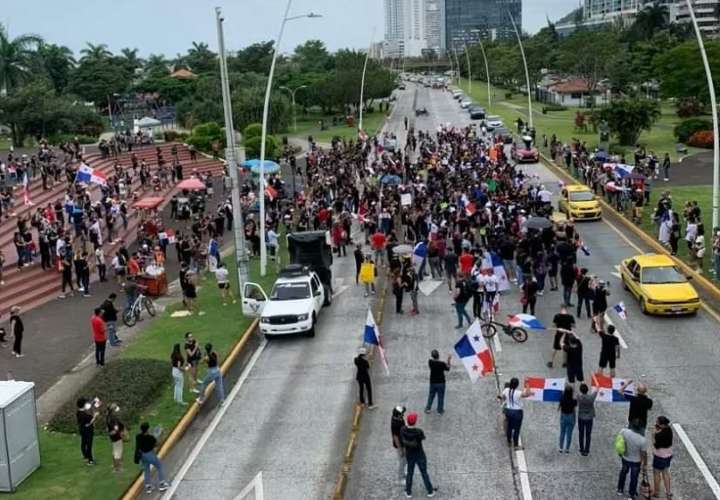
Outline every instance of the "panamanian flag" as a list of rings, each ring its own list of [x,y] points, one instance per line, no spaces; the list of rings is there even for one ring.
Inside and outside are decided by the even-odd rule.
[[[364,329],[364,343],[376,346],[380,355],[381,361],[385,369],[387,375],[389,375],[389,369],[383,345],[382,337],[379,333],[379,331],[373,316],[372,312],[369,308]]]
[[[505,291],[510,289],[510,283],[501,257],[493,252],[485,252],[481,266],[481,270],[492,270],[498,281],[498,291]]]
[[[605,402],[625,402],[629,401],[620,393],[620,388],[627,381],[624,379],[606,376],[600,373],[597,373],[592,375],[592,386],[597,389],[598,393],[597,400]],[[625,388],[624,395],[631,396],[635,396],[635,391],[634,384],[632,383]]]
[[[565,378],[554,378],[532,377],[527,377],[525,380],[525,387],[534,393],[526,399],[545,402],[559,402],[565,387]]]
[[[522,314],[508,315],[508,324],[511,326],[539,330],[546,330],[545,326],[534,316],[529,314]]]
[[[617,313],[620,318],[626,321],[628,317],[626,307],[622,301],[617,304],[613,306],[613,310]]]
[[[476,320],[454,346],[455,352],[462,362],[465,367],[472,382],[474,383],[481,377],[493,372],[494,368],[494,362],[492,354],[482,334],[480,323]]]
[[[105,175],[102,171],[94,169],[85,163],[81,163],[81,164],[77,172],[75,181],[87,184],[94,183],[94,184],[105,185],[107,184],[107,179]]]

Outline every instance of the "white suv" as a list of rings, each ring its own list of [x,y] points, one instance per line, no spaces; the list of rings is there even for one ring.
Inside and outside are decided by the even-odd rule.
[[[281,272],[272,289],[269,296],[259,284],[249,282],[244,285],[242,301],[243,313],[247,316],[260,318],[260,330],[266,337],[304,333],[311,337],[315,336],[315,326],[319,313],[325,302],[326,290],[316,273],[305,267],[294,265],[290,265]]]

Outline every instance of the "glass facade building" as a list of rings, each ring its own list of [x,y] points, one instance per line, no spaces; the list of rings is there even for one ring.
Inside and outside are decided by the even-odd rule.
[[[461,50],[466,42],[469,45],[477,44],[478,40],[508,39],[516,36],[508,13],[511,13],[519,29],[522,25],[522,0],[445,0],[445,26],[446,46],[447,50]]]

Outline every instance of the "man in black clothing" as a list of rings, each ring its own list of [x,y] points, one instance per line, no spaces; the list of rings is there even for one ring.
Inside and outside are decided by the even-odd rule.
[[[365,405],[365,397],[364,388],[367,393],[368,409],[375,409],[372,398],[372,391],[369,371],[370,365],[366,358],[367,350],[361,347],[357,355],[354,360],[354,363],[357,368],[356,380],[357,380],[359,387],[359,397],[361,405]]]
[[[582,356],[582,344],[578,338],[572,333],[566,333],[563,342],[563,349],[566,353],[567,358],[566,362],[567,376],[569,384],[574,384],[576,380],[579,382],[584,382]]]
[[[615,372],[616,360],[619,355],[619,339],[614,335],[615,329],[614,325],[609,325],[607,329],[607,333],[601,330],[597,333],[601,336],[601,349],[599,363],[599,369],[600,373],[604,373],[605,368],[609,365],[611,377],[615,377]]]
[[[431,352],[431,359],[427,360],[430,371],[430,383],[428,400],[425,409],[425,413],[430,413],[435,396],[437,393],[438,401],[437,408],[438,414],[443,415],[444,409],[445,383],[446,385],[445,372],[450,371],[451,359],[449,355],[446,362],[439,360],[439,353],[436,349]]]
[[[625,394],[626,388],[633,383],[633,380],[628,380],[621,385],[619,391],[621,395],[630,402],[628,417],[628,422],[637,421],[644,437],[647,424],[647,416],[649,411],[653,406],[653,400],[646,395],[647,391],[647,386],[643,383],[636,383],[636,394]]]
[[[436,489],[432,484],[427,471],[427,461],[422,442],[425,438],[424,432],[415,426],[417,421],[418,415],[414,412],[407,415],[407,426],[402,428],[400,433],[402,446],[404,446],[407,463],[407,471],[405,489],[406,497],[412,498],[412,484],[415,466],[417,465],[420,471],[427,493],[427,497],[433,497],[435,493]]]
[[[117,336],[117,316],[118,312],[114,305],[114,301],[117,297],[116,293],[111,293],[105,301],[104,301],[100,307],[102,310],[102,317],[106,324],[106,328],[110,345],[115,346],[122,342]]]
[[[553,319],[553,323],[557,329],[554,336],[553,349],[551,360],[546,365],[552,369],[556,354],[562,350],[561,342],[564,334],[568,331],[572,331],[575,325],[575,320],[573,316],[567,312],[567,308],[563,306],[558,314],[555,315]],[[563,367],[565,367],[566,363],[563,363]]]
[[[92,453],[92,448],[94,433],[94,424],[98,414],[92,411],[92,403],[83,398],[77,399],[77,410],[76,414],[79,434],[81,438],[81,452],[88,465],[95,465]]]

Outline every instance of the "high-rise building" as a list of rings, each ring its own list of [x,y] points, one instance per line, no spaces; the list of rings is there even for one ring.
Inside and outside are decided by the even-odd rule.
[[[444,0],[425,0],[425,36],[427,44],[427,49],[433,50],[437,53],[441,53],[445,47],[445,17]]]
[[[426,0],[385,0],[385,29],[386,57],[420,57],[423,50],[427,48],[426,26]]]
[[[698,25],[702,33],[710,37],[716,37],[720,36],[720,0],[693,0],[692,3]],[[677,0],[670,7],[670,17],[672,22],[692,22],[686,0]]]
[[[511,14],[520,30],[522,25],[522,0],[445,0],[445,42],[447,50],[460,50],[466,44],[471,45],[482,39],[507,39],[515,36],[510,16]]]

